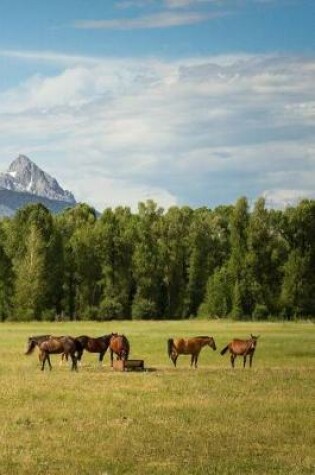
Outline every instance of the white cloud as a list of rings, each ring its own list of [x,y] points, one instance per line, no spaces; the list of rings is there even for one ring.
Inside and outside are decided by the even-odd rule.
[[[74,179],[70,178],[67,182],[74,194],[80,197],[80,201],[89,203],[93,203],[93,205],[97,210],[102,211],[107,207],[125,206],[129,207],[136,212],[139,201],[153,200],[166,209],[177,204],[176,197],[167,191],[153,186],[148,186],[141,184],[135,184],[127,180],[115,179],[99,176],[90,175],[87,177],[77,177]]]
[[[275,194],[280,190],[300,190],[309,193],[315,180],[314,95],[315,61],[311,58],[283,57],[275,55],[235,55],[200,58],[187,58],[179,61],[139,60],[117,61],[105,58],[91,62],[83,57],[81,62],[73,62],[73,56],[60,58],[61,73],[51,77],[34,76],[16,88],[0,93],[0,157],[7,162],[0,166],[3,171],[16,153],[25,153],[76,194],[79,201],[89,200],[100,210],[109,204],[134,203],[152,196],[162,205],[175,203],[202,204],[215,204],[234,201],[241,193],[253,197],[261,195],[265,189]],[[56,56],[47,54],[46,61],[56,61]],[[37,54],[33,51],[31,61],[35,60]],[[37,57],[42,61],[45,53]],[[27,58],[27,52],[20,55]]]
[[[79,29],[94,29],[117,30],[146,29],[165,28],[177,26],[196,24],[220,17],[227,14],[223,12],[207,12],[209,13],[193,11],[175,12],[165,11],[153,14],[145,15],[134,18],[124,18],[105,20],[78,20],[73,23],[73,27]]]
[[[315,199],[315,191],[312,189],[307,190],[283,189],[279,189],[277,190],[266,190],[262,193],[262,197],[264,197],[266,201],[266,205],[271,208],[278,208],[282,209],[291,206],[296,206],[301,200],[306,199]]]

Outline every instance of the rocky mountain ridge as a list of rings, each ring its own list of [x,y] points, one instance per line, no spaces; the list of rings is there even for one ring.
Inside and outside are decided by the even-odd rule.
[[[0,216],[12,216],[20,208],[30,203],[41,203],[53,212],[56,213],[67,207],[76,205],[76,201],[73,195],[70,191],[64,189],[59,185],[58,181],[40,168],[25,155],[19,155],[10,165],[7,172],[0,173]]]
[[[0,189],[3,189],[18,192],[29,193],[49,199],[54,200],[67,202],[71,204],[75,204],[76,200],[71,192],[62,188],[59,184],[56,179],[52,177],[41,169],[25,155],[19,155],[10,165],[7,172],[3,173],[0,173]]]

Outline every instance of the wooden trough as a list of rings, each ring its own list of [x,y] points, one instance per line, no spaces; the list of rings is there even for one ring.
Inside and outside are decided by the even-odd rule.
[[[139,360],[141,359],[133,360],[130,359],[126,360],[114,360],[113,363],[113,369],[116,371],[144,371],[144,360]]]

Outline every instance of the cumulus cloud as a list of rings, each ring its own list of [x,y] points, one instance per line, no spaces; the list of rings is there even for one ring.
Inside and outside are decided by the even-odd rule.
[[[292,196],[312,190],[315,177],[314,90],[315,62],[313,58],[284,57],[275,55],[239,55],[188,58],[178,61],[146,60],[130,60],[125,62],[106,59],[76,62],[70,55],[68,65],[64,56],[60,60],[60,73],[54,76],[35,76],[14,89],[0,93],[0,157],[8,161],[0,169],[4,169],[16,153],[26,153],[76,194],[79,201],[90,200],[99,210],[108,205],[131,203],[133,207],[140,199],[153,198],[165,207],[175,203],[212,206],[224,202],[233,202],[238,196],[246,194],[253,199],[268,190],[269,195],[288,200],[281,190],[292,190]],[[56,57],[47,55],[47,61],[56,61]]]

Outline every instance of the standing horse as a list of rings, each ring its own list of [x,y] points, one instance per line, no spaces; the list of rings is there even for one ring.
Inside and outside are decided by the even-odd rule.
[[[25,354],[27,355],[31,354],[36,346],[40,347],[39,346],[39,344],[47,340],[53,336],[51,335],[40,335],[38,336],[32,336],[28,338],[27,345],[27,349]],[[62,365],[65,358],[68,362],[68,355],[63,354],[62,352],[61,358],[60,365]],[[63,338],[63,336],[59,337],[54,337],[57,338]],[[38,354],[40,362],[40,354]]]
[[[243,356],[243,367],[245,369],[247,356],[249,355],[249,364],[252,368],[252,362],[254,354],[256,349],[257,343],[259,336],[255,336],[251,334],[251,338],[247,340],[234,339],[225,347],[221,351],[221,355],[224,355],[228,350],[231,354],[230,358],[233,369],[235,365],[235,360],[237,356]]]
[[[76,356],[78,361],[80,362],[82,357],[83,351],[85,350],[91,353],[99,353],[99,361],[101,365],[105,354],[108,348],[109,344],[112,334],[108,334],[110,335],[105,335],[100,337],[94,338],[84,335],[75,338],[75,341],[79,344],[80,348],[77,351]]]
[[[72,362],[71,370],[77,370],[77,362],[75,354],[77,350],[78,346],[73,338],[68,336],[56,337],[50,336],[49,338],[39,342],[32,338],[29,339],[29,346],[26,352],[27,355],[31,354],[34,350],[37,345],[39,349],[39,358],[42,363],[41,371],[44,371],[46,360],[51,371],[52,367],[50,360],[50,354],[64,354],[67,359],[70,355]]]
[[[128,360],[130,349],[130,345],[128,340],[125,335],[120,335],[116,333],[115,333],[111,335],[109,346],[110,350],[110,354],[111,368],[113,365],[113,354],[115,353],[117,356],[117,360],[124,360],[124,361]]]
[[[48,340],[51,336],[52,335],[40,335],[38,336],[32,336],[28,338],[27,342],[27,346],[26,350],[25,355],[28,355],[32,353],[37,345],[37,348],[41,342]]]
[[[168,339],[167,345],[168,349],[168,355],[176,368],[177,359],[180,354],[185,355],[191,355],[191,367],[194,363],[196,369],[199,355],[202,348],[207,345],[211,347],[214,350],[216,350],[216,345],[213,337],[205,336],[201,336],[188,339],[179,338],[175,339]]]
[[[51,337],[51,335],[41,335],[37,336],[32,336],[28,338],[27,343],[27,348],[25,354],[27,355],[33,352],[33,349],[41,343]]]

